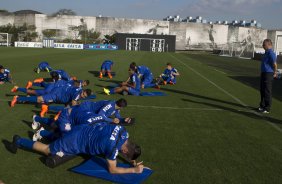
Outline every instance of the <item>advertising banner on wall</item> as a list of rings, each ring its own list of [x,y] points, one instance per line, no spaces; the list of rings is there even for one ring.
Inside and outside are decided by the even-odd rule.
[[[67,49],[83,49],[83,44],[79,44],[65,43],[54,43],[54,48]]]
[[[15,42],[15,47],[22,47],[37,48],[42,48],[43,46],[42,42]]]
[[[107,44],[85,44],[84,47],[84,49],[95,50],[118,50],[118,46],[117,45]]]

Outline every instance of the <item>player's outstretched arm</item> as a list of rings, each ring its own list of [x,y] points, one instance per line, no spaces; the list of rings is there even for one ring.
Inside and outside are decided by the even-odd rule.
[[[111,174],[118,174],[135,173],[141,173],[143,172],[143,168],[144,168],[143,164],[140,164],[132,168],[127,168],[117,167],[117,161],[115,160],[107,160],[108,164],[108,169]]]

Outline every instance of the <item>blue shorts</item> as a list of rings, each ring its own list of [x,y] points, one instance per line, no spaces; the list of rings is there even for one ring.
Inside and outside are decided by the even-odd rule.
[[[162,76],[162,79],[167,82],[173,82],[171,83],[176,84],[176,80],[175,76],[173,79],[170,77]]]
[[[69,115],[69,110],[68,108],[64,108],[66,109],[62,110],[57,121],[55,122],[59,129],[62,134],[63,132],[63,134],[68,132],[71,131],[73,124],[71,121],[70,114]]]
[[[57,95],[55,94],[53,94],[49,93],[51,94],[46,94],[41,97],[43,97],[43,101],[46,103],[51,103],[56,101],[57,97]]]
[[[139,96],[140,92],[141,91],[134,89],[136,88],[129,87],[129,91],[128,91],[130,95]]]
[[[58,156],[67,155],[76,155],[80,153],[79,144],[78,142],[80,137],[81,137],[81,132],[79,128],[74,130],[71,133],[67,134],[66,134],[49,145],[49,148],[52,155],[60,155]]]
[[[111,71],[111,65],[109,64],[102,64],[101,69],[101,70],[110,71]]]
[[[37,89],[39,90],[35,90],[36,96],[42,96],[46,94],[47,94],[46,90],[42,89]]]

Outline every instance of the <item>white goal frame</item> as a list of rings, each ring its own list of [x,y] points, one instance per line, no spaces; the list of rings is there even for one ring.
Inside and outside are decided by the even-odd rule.
[[[6,45],[8,48],[9,46],[9,33],[0,33],[0,35],[6,35]],[[4,45],[0,44],[0,46],[6,46]]]

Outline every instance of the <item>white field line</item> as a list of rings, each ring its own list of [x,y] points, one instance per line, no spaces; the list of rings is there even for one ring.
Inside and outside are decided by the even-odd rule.
[[[173,107],[157,106],[151,106],[135,105],[128,105],[128,107],[141,108],[147,108],[160,109],[164,109],[179,110],[191,110],[206,111],[224,111],[224,109],[210,108],[188,108],[182,107],[184,108],[180,107]]]
[[[178,58],[171,54],[170,55],[170,56],[180,63],[187,67],[188,69],[192,71],[200,77],[204,79],[221,91],[230,97],[238,103],[247,109],[254,114],[258,116],[262,117],[263,120],[264,116],[261,114],[253,110],[249,109],[247,105],[238,98],[233,95],[218,85],[204,76],[196,70],[185,63]],[[264,119],[266,122],[280,132],[282,132],[282,129],[278,126],[276,124],[272,123],[269,121],[265,119]]]

